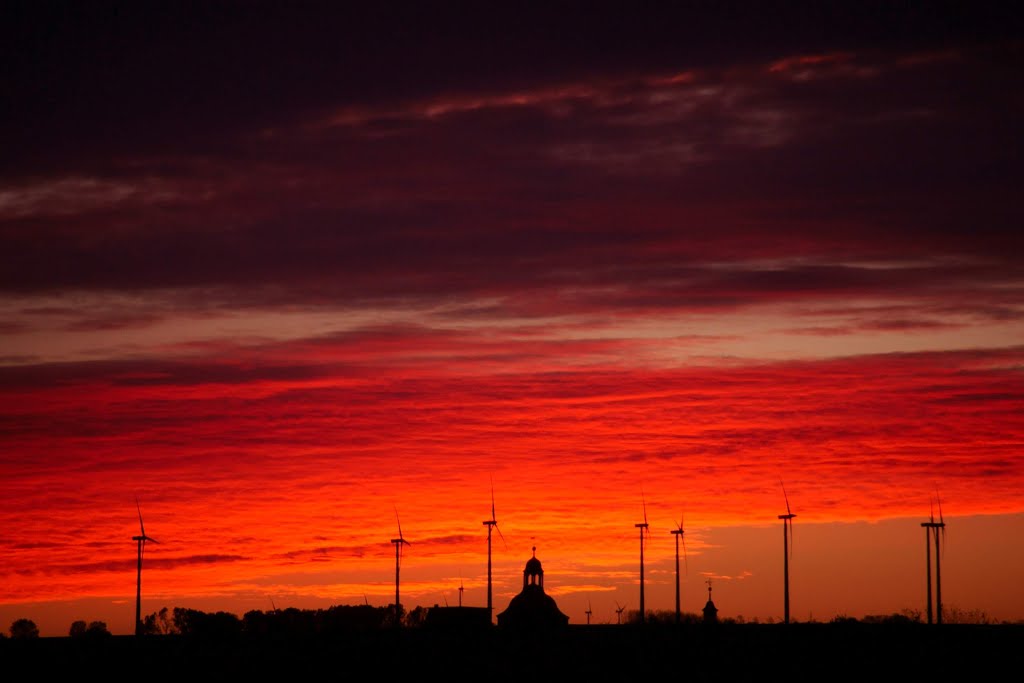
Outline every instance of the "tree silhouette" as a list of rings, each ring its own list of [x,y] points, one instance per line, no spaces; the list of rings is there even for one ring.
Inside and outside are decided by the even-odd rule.
[[[403,625],[407,627],[421,627],[426,619],[427,609],[420,606],[418,606],[405,614],[403,620]]]
[[[175,607],[173,611],[173,619],[174,623],[181,635],[212,638],[228,638],[240,635],[242,622],[235,614],[222,611],[214,613],[206,613],[199,610]]]
[[[147,635],[173,635],[178,634],[195,637],[231,638],[238,637],[308,637],[331,633],[346,633],[375,631],[394,626],[394,605],[382,606],[356,605],[337,605],[324,609],[311,610],[292,607],[265,612],[258,610],[247,611],[241,619],[235,614],[224,612],[209,613],[194,609],[177,607],[172,610],[166,607],[143,618],[143,633]],[[429,610],[423,607],[418,607],[404,614],[403,625],[412,627],[423,625]]]
[[[37,626],[32,620],[25,618],[14,620],[10,628],[11,637],[19,639],[35,638],[39,638],[39,631]]]
[[[87,624],[84,620],[75,620],[71,625],[69,631],[69,636],[73,638],[83,637],[86,634]]]
[[[150,635],[167,635],[176,634],[180,632],[174,622],[172,613],[167,607],[163,607],[159,612],[155,612],[148,615],[143,619],[143,634]]]
[[[623,623],[628,624],[637,624],[641,623],[667,625],[675,625],[675,614],[674,610],[647,610],[644,623],[640,621],[640,615],[639,610],[627,610],[624,618]],[[692,612],[682,612],[680,615],[680,623],[688,624],[703,623],[703,616]]]
[[[988,616],[986,612],[980,609],[966,609],[953,605],[943,606],[944,622],[951,624],[991,624],[995,622]]]
[[[111,636],[106,623],[102,621],[91,621],[88,626],[85,633],[86,636],[92,638],[102,638]]]

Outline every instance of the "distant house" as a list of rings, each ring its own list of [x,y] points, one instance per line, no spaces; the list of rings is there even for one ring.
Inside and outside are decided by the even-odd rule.
[[[428,610],[424,623],[424,627],[443,629],[461,630],[466,629],[486,629],[491,625],[488,608],[484,607],[442,607],[436,605]]]
[[[507,609],[497,616],[499,627],[511,630],[526,630],[541,631],[565,628],[568,624],[569,617],[560,611],[554,599],[544,592],[544,573],[541,563],[536,557],[536,548],[533,547],[533,556],[526,564],[523,574],[523,590],[511,600]]]

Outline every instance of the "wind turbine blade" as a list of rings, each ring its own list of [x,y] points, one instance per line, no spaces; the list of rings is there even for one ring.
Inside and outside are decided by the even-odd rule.
[[[644,524],[646,525],[648,522],[647,514],[646,509],[645,496],[642,489],[642,499],[644,518]]]
[[[790,504],[788,500],[788,495],[785,488],[784,483],[780,477],[780,484],[782,488],[784,495],[785,500],[787,509],[787,514],[791,514]]]
[[[936,485],[936,501],[938,506],[940,518],[940,524],[939,531],[943,548],[941,550],[943,557],[946,549],[945,534],[945,527],[940,495]]]
[[[399,539],[404,543],[404,538],[402,532],[399,516],[397,510],[397,506],[394,507],[399,534]]]
[[[491,519],[492,521],[496,520],[495,503],[494,491],[493,482],[493,476],[491,479],[491,492],[492,512]]]
[[[682,543],[684,558],[684,564],[686,575],[688,575],[688,560],[685,539],[685,534],[682,539]]]
[[[508,550],[507,543],[505,540],[498,524],[495,522],[494,526],[497,531],[498,529],[499,535],[501,539],[505,548],[505,550]]]
[[[137,508],[140,525],[140,535],[144,537],[145,535],[143,521],[141,513],[141,510],[137,496],[136,497]]]

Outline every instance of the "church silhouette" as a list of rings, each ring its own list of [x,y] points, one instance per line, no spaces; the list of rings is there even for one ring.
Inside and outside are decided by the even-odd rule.
[[[528,630],[539,631],[567,628],[569,617],[560,611],[554,599],[544,592],[544,573],[541,563],[536,557],[536,547],[533,547],[533,556],[526,564],[523,574],[523,590],[511,600],[506,610],[497,616],[499,627],[511,630]]]

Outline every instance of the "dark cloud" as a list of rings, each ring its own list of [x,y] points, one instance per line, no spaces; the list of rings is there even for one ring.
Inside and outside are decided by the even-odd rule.
[[[117,314],[97,317],[91,316],[80,318],[64,326],[63,330],[69,332],[82,332],[126,329],[148,327],[164,319],[162,316],[156,314],[137,313],[133,314]]]
[[[326,368],[306,363],[276,365],[263,363],[257,366],[223,360],[212,360],[196,362],[148,360],[119,360],[54,363],[0,367],[0,386],[10,390],[20,386],[53,387],[98,383],[104,386],[186,386],[202,384],[233,384],[264,380],[292,380],[313,379],[324,375]]]
[[[943,321],[924,319],[890,319],[884,320],[863,321],[859,325],[860,329],[887,331],[902,331],[929,330],[960,327],[957,324]]]
[[[0,333],[11,334],[25,331],[29,328],[24,323],[16,321],[0,321]],[[1,355],[0,359],[4,358]]]
[[[465,92],[584,77],[595,73],[702,66],[752,60],[773,61],[790,55],[867,46],[933,47],[1014,38],[1015,13],[998,3],[942,3],[942,7],[895,7],[890,3],[800,3],[767,9],[729,3],[676,3],[642,11],[627,4],[560,2],[534,7],[481,7],[465,3],[428,7],[304,3],[301,7],[204,2],[203,7],[120,3],[16,3],[5,8],[3,50],[6,98],[20,106],[5,108],[5,168],[33,168],[100,156],[112,158],[137,150],[210,149],[239,152],[233,139],[222,136],[227,130],[260,130],[334,103],[395,101],[447,90]]]
[[[908,274],[857,269],[857,262],[957,255],[985,262],[965,277],[1019,279],[1021,204],[1013,199],[1020,179],[1018,46],[1001,38],[998,10],[951,11],[959,27],[911,12],[880,30],[890,40],[866,40],[864,17],[884,10],[859,8],[859,21],[843,10],[790,17],[788,30],[729,52],[704,39],[689,43],[662,22],[590,8],[575,41],[553,32],[556,25],[576,22],[581,8],[554,10],[551,24],[510,21],[502,48],[520,47],[519,61],[477,52],[491,29],[460,35],[472,15],[445,25],[437,15],[412,31],[418,13],[341,11],[323,22],[312,11],[295,10],[282,25],[276,9],[239,17],[227,9],[127,11],[113,18],[94,8],[77,25],[64,16],[43,35],[29,33],[20,40],[38,41],[36,67],[20,62],[20,86],[80,52],[84,58],[46,90],[58,99],[79,95],[96,69],[99,92],[116,87],[148,63],[150,74],[82,119],[77,144],[48,143],[63,163],[43,172],[8,174],[0,195],[0,289],[27,294],[75,289],[178,292],[203,307],[404,305],[446,298],[508,297],[516,314],[530,314],[530,299],[567,310],[589,297],[595,307],[656,307],[655,299],[706,308],[821,291],[864,292],[907,281]],[[780,17],[703,9],[706,19],[741,30],[782,21]],[[75,330],[108,329],[148,322],[111,312],[72,323]],[[814,21],[848,19],[832,43],[809,39]],[[804,259],[807,264],[743,270],[742,262],[761,259]],[[388,58],[351,60],[386,51],[393,31],[403,49]],[[731,272],[701,272],[707,262],[740,264]],[[159,51],[188,32],[191,50]],[[583,38],[592,33],[625,41],[601,47]],[[930,270],[918,285],[933,286],[950,271]],[[365,22],[378,31],[344,39]],[[56,109],[35,127],[76,111]],[[602,301],[586,288],[611,290]],[[106,140],[112,149],[87,151]],[[505,68],[488,70],[489,56]],[[98,130],[116,124],[117,136]]]
[[[35,575],[92,574],[98,572],[130,572],[135,566],[135,559],[127,559],[116,561],[108,561],[62,565],[40,566],[29,569],[22,569],[14,572],[23,575]],[[153,557],[146,557],[146,569],[171,569],[196,565],[207,565],[243,561],[249,558],[236,555],[206,554],[171,558]]]
[[[479,543],[480,539],[478,536],[462,534],[428,537],[417,539],[417,546],[422,545],[451,545],[458,546],[466,544],[474,544]]]
[[[328,560],[334,557],[362,557],[369,553],[377,552],[377,548],[365,545],[357,546],[322,546],[306,549],[295,550],[277,554],[272,556],[275,559],[306,561],[321,561]]]

